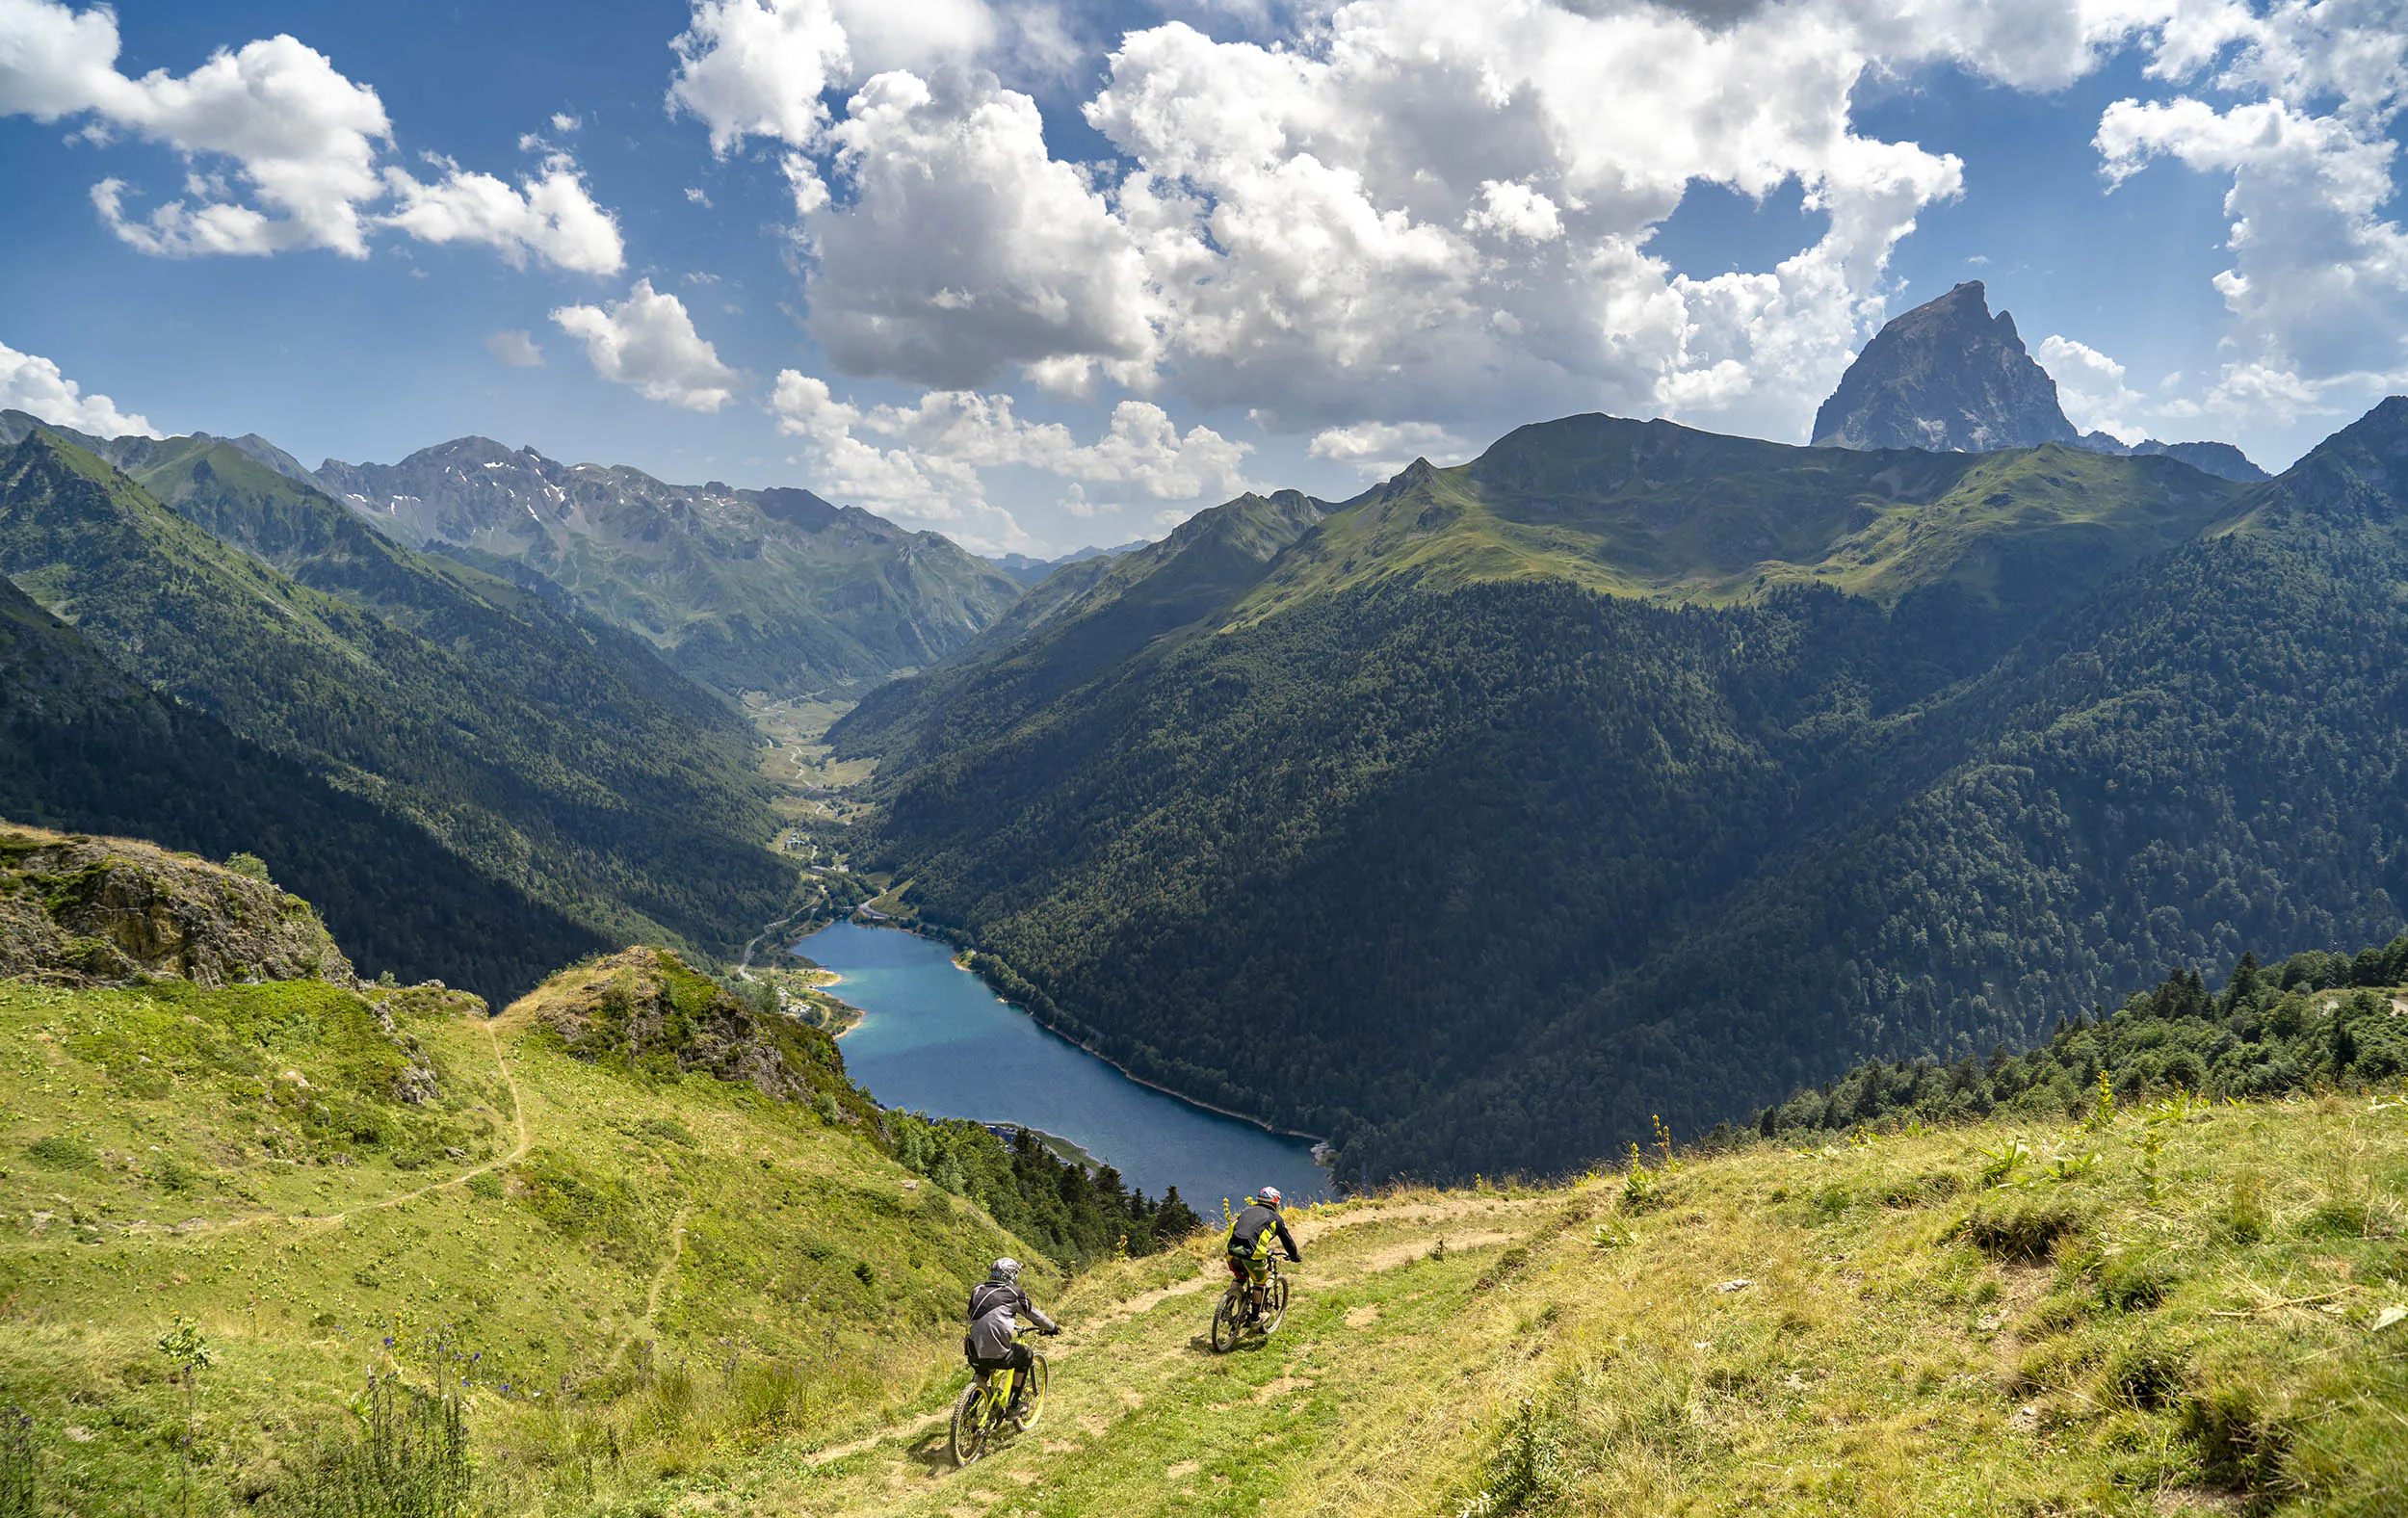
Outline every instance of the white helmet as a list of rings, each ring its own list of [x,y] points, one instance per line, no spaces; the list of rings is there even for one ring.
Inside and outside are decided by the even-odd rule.
[[[1020,1263],[1008,1257],[1002,1257],[993,1262],[990,1270],[990,1280],[1002,1282],[1016,1282],[1021,1270]]]
[[[1283,1201],[1282,1194],[1277,1188],[1267,1186],[1259,1190],[1257,1195],[1260,1202],[1275,1209],[1281,1207]]]

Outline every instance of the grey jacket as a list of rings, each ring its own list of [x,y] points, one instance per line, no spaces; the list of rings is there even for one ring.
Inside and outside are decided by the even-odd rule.
[[[1052,1332],[1058,1325],[1033,1304],[1024,1289],[989,1280],[972,1288],[968,1310],[971,1325],[968,1339],[971,1355],[980,1360],[999,1360],[1008,1355],[1013,1348],[1017,1317],[1026,1317],[1041,1328]]]

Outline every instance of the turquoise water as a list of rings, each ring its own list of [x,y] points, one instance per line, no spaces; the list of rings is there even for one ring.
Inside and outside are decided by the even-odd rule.
[[[1239,1198],[1264,1184],[1276,1185],[1293,1201],[1331,1195],[1327,1174],[1312,1162],[1309,1145],[1204,1110],[1137,1083],[1000,1000],[975,976],[955,966],[947,945],[901,931],[838,922],[801,941],[795,950],[843,977],[832,993],[864,1011],[864,1021],[841,1039],[850,1074],[886,1107],[1030,1127],[1063,1138],[1120,1171],[1125,1181],[1157,1197],[1172,1185],[1198,1213],[1216,1217],[1221,1197]]]

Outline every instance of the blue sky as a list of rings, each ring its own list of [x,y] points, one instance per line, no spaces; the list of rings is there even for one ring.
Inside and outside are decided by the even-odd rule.
[[[688,481],[802,484],[989,549],[1053,550],[1147,536],[1248,485],[1344,496],[1421,452],[1453,462],[1520,422],[1595,408],[1790,440],[1880,321],[1978,276],[2058,380],[2077,422],[2168,438],[2227,437],[2277,468],[2408,378],[2408,250],[2394,199],[2407,67],[2400,5],[2081,4],[1545,4],[1543,0],[1048,4],[987,0],[666,0],[614,4],[411,5],[0,2],[0,398],[76,425],[263,433],[305,459],[384,460],[464,432]]]

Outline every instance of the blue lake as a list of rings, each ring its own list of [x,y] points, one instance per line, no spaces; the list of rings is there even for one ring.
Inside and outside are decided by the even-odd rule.
[[[1222,1196],[1236,1200],[1263,1184],[1276,1185],[1294,1202],[1328,1196],[1335,1191],[1305,1142],[1220,1115],[1137,1083],[1000,1000],[974,975],[954,965],[949,946],[905,932],[840,922],[796,944],[796,951],[843,977],[831,992],[866,1014],[840,1042],[850,1075],[888,1108],[1030,1127],[1060,1137],[1118,1169],[1126,1182],[1158,1198],[1171,1185],[1200,1215],[1216,1216]]]

